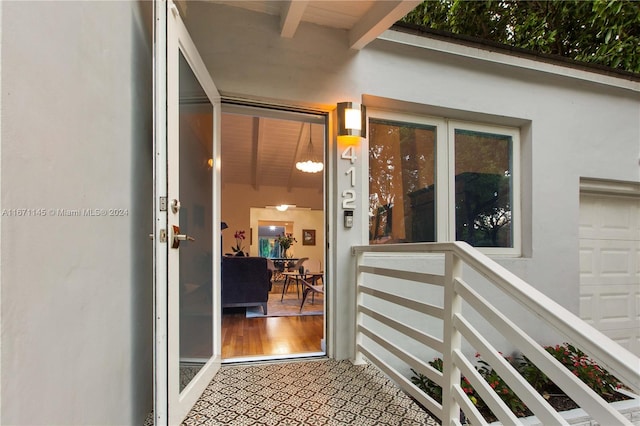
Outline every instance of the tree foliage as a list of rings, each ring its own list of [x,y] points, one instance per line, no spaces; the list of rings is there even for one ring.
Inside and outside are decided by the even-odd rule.
[[[640,1],[618,0],[584,0],[540,1],[496,0],[478,1],[456,0],[430,0],[424,2],[404,18],[404,22],[462,35],[472,36],[541,53],[559,55],[580,61],[598,64],[640,74]]]

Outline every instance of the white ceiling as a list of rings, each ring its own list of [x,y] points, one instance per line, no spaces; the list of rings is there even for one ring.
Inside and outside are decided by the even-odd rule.
[[[307,22],[328,27],[346,30],[349,41],[349,46],[354,49],[361,49],[420,4],[421,0],[360,0],[352,1],[330,0],[289,0],[285,1],[267,0],[207,0],[211,2],[250,10],[280,17],[279,30],[282,37],[293,38],[300,23]]]
[[[256,190],[261,186],[273,186],[282,187],[289,191],[294,188],[313,188],[322,193],[324,176],[323,172],[311,174],[302,172],[296,169],[295,164],[307,156],[308,150],[310,125],[315,159],[324,162],[325,132],[324,125],[295,120],[223,113],[221,131],[221,149],[222,163],[221,167],[222,183],[231,183],[252,185]]]
[[[293,188],[314,188],[322,192],[324,173],[310,174],[298,171],[294,165],[306,153],[309,136],[309,124],[302,120],[230,114],[222,114],[222,182],[248,184],[257,189],[262,185],[283,187],[289,190]],[[210,2],[247,9],[256,12],[279,16],[279,31],[282,37],[293,38],[300,23],[306,22],[346,31],[350,48],[361,49],[418,5],[421,0],[363,0],[351,1],[329,0],[289,0],[285,1],[269,0],[206,0]],[[316,120],[312,127],[312,138],[316,156],[322,160],[325,143],[325,127]]]

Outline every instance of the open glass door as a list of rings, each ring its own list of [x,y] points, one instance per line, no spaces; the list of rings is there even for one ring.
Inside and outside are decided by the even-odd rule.
[[[155,221],[154,237],[155,297],[155,424],[180,424],[220,366],[220,278],[219,263],[212,260],[220,258],[220,235],[219,204],[219,165],[220,103],[219,94],[181,20],[177,9],[171,1],[157,1],[155,7],[154,127]]]

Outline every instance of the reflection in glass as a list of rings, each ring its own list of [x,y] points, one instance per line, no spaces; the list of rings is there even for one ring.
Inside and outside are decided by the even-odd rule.
[[[180,365],[181,372],[180,391],[186,386],[213,354],[212,267],[212,238],[214,231],[212,227],[212,172],[207,162],[212,156],[213,109],[196,77],[180,52],[179,85],[180,102],[179,109],[179,155],[180,233],[194,237],[196,241],[182,241],[179,248],[180,276]]]
[[[369,239],[371,244],[407,242],[435,242],[436,231],[435,174],[436,128],[431,126],[372,119],[370,123],[369,140]]]
[[[476,247],[512,247],[512,138],[508,136],[455,129],[455,206],[456,240],[465,241]]]

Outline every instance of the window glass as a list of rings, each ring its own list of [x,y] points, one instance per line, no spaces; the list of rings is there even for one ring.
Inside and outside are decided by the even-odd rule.
[[[436,144],[436,127],[432,126],[374,119],[371,118],[369,132],[369,239],[371,244],[410,242],[436,242],[435,164]]]
[[[513,170],[513,142],[511,136],[455,129],[455,238],[459,241],[465,241],[476,247],[513,247],[512,218]]]

